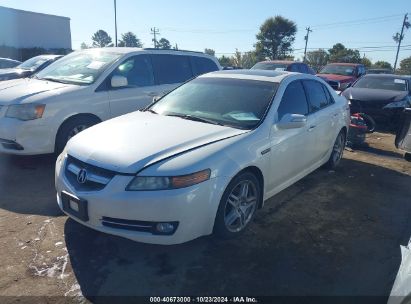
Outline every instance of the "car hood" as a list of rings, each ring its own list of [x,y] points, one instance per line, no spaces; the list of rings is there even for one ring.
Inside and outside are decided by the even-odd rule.
[[[40,98],[48,96],[56,93],[60,90],[67,87],[72,87],[73,85],[64,84],[55,82],[40,80],[32,78],[28,78],[24,79],[19,79],[0,82],[0,105],[6,105],[23,103],[27,103]]]
[[[388,90],[378,89],[358,88],[352,87],[347,89],[343,92],[343,96],[344,96],[348,99],[352,99],[362,101],[383,101],[392,102],[401,100],[405,98],[409,93],[405,91],[403,92]]]
[[[326,80],[338,81],[343,83],[346,82],[350,82],[354,80],[354,77],[350,76],[339,75],[333,74],[317,74],[317,76],[322,78]]]
[[[86,130],[77,135],[69,141],[66,150],[69,155],[87,163],[110,170],[122,173],[133,174],[150,165],[170,157],[219,141],[245,133],[249,131],[188,120],[176,117],[165,116],[146,112],[135,112],[104,122]]]

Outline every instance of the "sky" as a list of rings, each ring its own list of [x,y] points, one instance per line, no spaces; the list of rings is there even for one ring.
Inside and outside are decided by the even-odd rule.
[[[405,13],[410,13],[409,19],[411,22],[411,0],[405,0],[348,0],[340,1],[318,0],[314,1],[292,0],[285,1],[273,0],[209,0],[205,1],[185,0],[168,1],[164,0],[151,1],[147,0],[117,0],[117,18],[119,39],[124,32],[133,31],[146,47],[153,47],[150,29],[156,27],[161,32],[158,38],[166,38],[180,49],[202,51],[206,48],[215,49],[217,58],[223,55],[230,56],[237,49],[242,52],[251,51],[254,47],[259,27],[267,18],[280,15],[294,21],[298,29],[293,47],[295,58],[302,58],[304,45],[305,28],[309,26],[313,29],[309,36],[308,50],[321,48],[328,49],[339,42],[350,48],[359,48],[360,53],[374,62],[378,60],[388,61],[393,64],[395,59],[396,45],[391,36],[400,30]],[[107,31],[114,41],[114,0],[0,0],[0,6],[69,17],[71,21],[72,49],[79,49],[82,42],[91,44],[91,35],[99,29]],[[411,56],[411,27],[405,34],[399,59]]]

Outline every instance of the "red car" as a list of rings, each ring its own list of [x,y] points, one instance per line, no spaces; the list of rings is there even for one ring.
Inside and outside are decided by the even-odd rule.
[[[356,80],[360,77],[366,74],[366,69],[363,64],[347,63],[329,63],[316,75],[322,78],[329,83],[332,88],[337,91],[342,91],[349,87]]]

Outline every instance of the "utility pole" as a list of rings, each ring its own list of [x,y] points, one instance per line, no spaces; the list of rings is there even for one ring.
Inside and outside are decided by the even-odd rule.
[[[154,43],[154,48],[158,48],[156,35],[160,35],[159,29],[157,29],[154,27],[155,28],[151,28],[151,34],[152,34],[154,38],[152,40]]]
[[[116,48],[118,46],[117,43],[117,20],[116,5],[116,0],[114,0],[114,9],[115,25],[115,44]]]
[[[307,33],[305,37],[304,35],[305,42],[305,44],[304,55],[303,62],[306,62],[306,54],[308,41],[309,37],[309,33],[313,31],[310,28],[309,26],[308,28],[306,28]]]
[[[398,59],[400,47],[401,47],[401,43],[404,37],[404,28],[408,28],[407,29],[410,27],[410,23],[406,20],[408,20],[408,13],[406,13],[404,17],[403,23],[402,26],[401,32],[399,35],[398,33],[393,37],[394,39],[398,44],[395,61],[394,66],[394,72],[395,74]]]

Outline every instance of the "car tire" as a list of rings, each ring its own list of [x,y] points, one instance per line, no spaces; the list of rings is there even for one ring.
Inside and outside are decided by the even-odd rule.
[[[411,153],[405,153],[404,158],[406,161],[411,162]]]
[[[331,169],[335,169],[338,165],[340,163],[341,159],[342,158],[346,143],[346,139],[345,132],[341,130],[336,139],[333,146],[332,151],[332,152],[328,161],[326,164],[326,168]]]
[[[81,116],[70,119],[63,123],[58,132],[56,138],[55,150],[56,154],[60,154],[63,150],[70,139],[82,131],[100,122],[97,118],[89,116]]]
[[[262,190],[259,182],[255,175],[250,172],[243,172],[233,178],[225,190],[220,202],[215,221],[214,228],[214,234],[219,237],[225,239],[233,238],[244,232],[252,220],[259,205],[262,197],[261,192]]]

